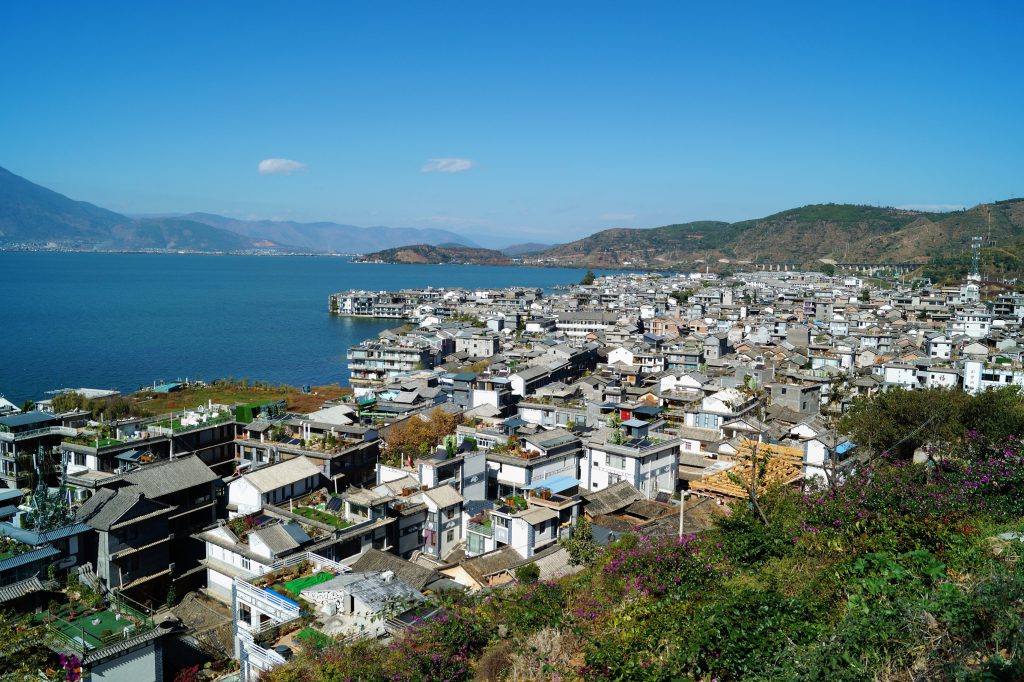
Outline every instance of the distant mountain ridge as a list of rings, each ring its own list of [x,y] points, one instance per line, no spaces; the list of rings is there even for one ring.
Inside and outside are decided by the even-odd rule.
[[[255,239],[267,239],[320,251],[339,253],[363,253],[401,246],[422,243],[431,244],[454,243],[473,247],[477,246],[473,241],[459,234],[440,229],[396,228],[382,226],[364,227],[328,222],[306,222],[263,220],[247,221],[207,213],[190,213],[181,217],[234,232]]]
[[[230,231],[181,218],[131,218],[83,201],[76,201],[0,168],[0,246],[29,248],[46,246],[75,249],[120,250],[172,250],[218,252],[236,252],[274,249],[281,246],[275,242],[265,242],[261,245],[254,240]]]
[[[243,221],[207,213],[166,216],[129,217],[85,202],[75,200],[0,168],[0,248],[98,250],[133,250],[255,253],[275,252],[304,253],[328,252],[359,253],[408,244],[432,243],[455,243],[476,246],[471,240],[450,231],[432,229],[374,227],[363,228],[327,222],[305,223],[282,221]]]
[[[969,248],[972,236],[982,236],[990,247],[1010,242],[1024,236],[1024,199],[1012,199],[949,213],[937,213],[846,204],[819,204],[788,210],[763,218],[738,222],[701,221],[646,229],[609,229],[545,251],[540,258],[561,264],[591,267],[683,267],[706,261],[791,263],[812,264],[824,258],[840,262],[884,263],[889,262],[926,262],[933,258],[948,257]]]

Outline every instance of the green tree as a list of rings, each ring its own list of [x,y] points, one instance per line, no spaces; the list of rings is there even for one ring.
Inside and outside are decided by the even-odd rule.
[[[820,268],[821,273],[829,277],[833,277],[836,272],[836,266],[831,263],[824,263]]]
[[[840,422],[840,430],[850,435],[852,440],[876,453],[889,452],[903,459],[910,459],[915,450],[926,444],[946,444],[959,441],[964,433],[963,415],[971,396],[959,390],[933,389],[913,391],[898,388],[869,397],[863,397],[854,401],[850,409]]]
[[[51,653],[46,644],[49,639],[44,626],[35,624],[29,616],[0,612],[0,641],[4,642],[0,650],[0,678],[17,682],[37,681],[41,679],[39,672],[47,668]]]
[[[584,514],[580,514],[575,522],[571,539],[560,540],[569,555],[571,565],[590,565],[595,562],[597,555],[597,547],[594,541],[591,523]]]
[[[596,277],[592,270],[588,270],[583,277],[580,282],[581,285],[591,285],[595,282]]]
[[[528,584],[538,582],[540,575],[540,568],[534,563],[530,563],[519,566],[515,570],[515,576],[517,581],[521,584]]]
[[[82,394],[77,392],[68,392],[55,395],[51,402],[54,412],[59,414],[75,410],[84,409],[89,403]]]

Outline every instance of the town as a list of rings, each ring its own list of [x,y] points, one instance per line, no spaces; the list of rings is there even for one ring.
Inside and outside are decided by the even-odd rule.
[[[0,399],[0,607],[24,615],[49,632],[48,645],[63,664],[102,680],[160,680],[169,659],[250,682],[318,641],[390,638],[437,613],[435,594],[492,590],[529,581],[556,579],[580,570],[569,546],[575,536],[604,546],[628,534],[680,537],[704,531],[736,501],[756,503],[758,490],[774,485],[816,490],[848,477],[874,448],[842,431],[841,418],[855,400],[895,389],[955,389],[973,395],[995,388],[1024,386],[1024,296],[972,273],[962,285],[942,286],[885,272],[820,271],[607,275],[557,289],[421,289],[385,292],[347,291],[328,295],[329,314],[394,319],[396,326],[347,349],[351,389],[327,394],[307,387],[301,407],[279,398],[224,402],[206,400],[153,416],[109,409],[97,415],[87,405],[116,405],[117,392],[78,388],[22,407]],[[153,396],[192,396],[201,384],[174,382],[150,387]]]

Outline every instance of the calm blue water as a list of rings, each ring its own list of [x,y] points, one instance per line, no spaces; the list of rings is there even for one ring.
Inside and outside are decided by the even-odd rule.
[[[339,258],[0,252],[0,392],[14,403],[46,397],[45,391],[63,387],[115,388],[126,392],[155,381],[192,377],[208,379],[230,376],[299,385],[348,382],[344,357],[347,347],[399,322],[332,317],[326,312],[328,293],[353,288],[375,290],[422,286],[549,286],[579,282],[582,270],[480,266],[356,265]]]

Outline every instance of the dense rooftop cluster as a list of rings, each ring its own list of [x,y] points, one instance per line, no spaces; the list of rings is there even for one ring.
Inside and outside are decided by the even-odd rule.
[[[117,397],[87,390],[24,410],[0,402],[0,606],[31,616],[25,627],[59,632],[49,647],[89,672],[128,664],[158,670],[179,635],[201,636],[204,655],[222,668],[236,666],[242,679],[309,679],[311,665],[355,652],[394,679],[463,679],[494,667],[482,680],[546,676],[622,679],[749,678],[755,663],[775,675],[806,674],[845,617],[843,609],[879,598],[870,581],[841,587],[800,561],[873,581],[877,572],[913,581],[912,599],[971,596],[978,584],[946,586],[951,565],[994,572],[1001,562],[948,555],[952,546],[979,546],[974,529],[1012,534],[1019,522],[1019,441],[1024,421],[1018,389],[1024,384],[1020,339],[1024,297],[969,281],[959,287],[872,286],[860,276],[771,271],[728,276],[621,274],[559,289],[352,291],[330,295],[331,313],[395,318],[397,326],[348,349],[352,390],[294,401],[176,382],[150,388],[147,396],[174,395],[183,409],[144,415],[129,398],[106,420],[84,407]],[[731,609],[767,611],[767,623],[750,637],[785,632],[795,663],[766,662],[709,625],[726,622]],[[906,652],[893,650],[875,662],[850,663],[874,674],[883,660],[904,665]],[[547,650],[541,658],[516,658],[512,646]],[[134,627],[104,628],[106,610]],[[808,595],[813,579],[828,582],[820,597]],[[597,643],[626,653],[614,661]],[[692,643],[665,645],[670,634]]]

